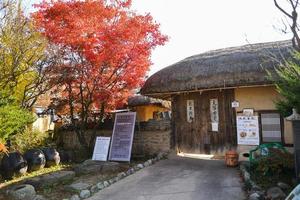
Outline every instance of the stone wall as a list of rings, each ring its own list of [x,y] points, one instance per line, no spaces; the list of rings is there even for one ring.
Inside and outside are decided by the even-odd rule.
[[[152,155],[161,152],[165,152],[170,150],[170,140],[171,130],[166,130],[144,131],[137,131],[139,130],[135,131],[133,145],[132,150],[132,154],[137,156],[141,155]],[[75,150],[80,148],[80,144],[74,131],[61,131],[62,137],[62,141],[64,149],[69,150]],[[103,130],[101,131],[97,131],[97,136],[104,136],[111,137],[112,133],[112,130]],[[87,131],[86,136],[88,141],[91,136],[92,130],[88,130],[90,131]]]
[[[170,142],[171,130],[167,130],[165,131],[143,131],[135,132],[132,151],[133,149],[133,154],[138,155],[143,155],[143,154],[147,155],[151,155],[156,154],[160,152],[165,152],[170,150],[171,146],[170,147]]]

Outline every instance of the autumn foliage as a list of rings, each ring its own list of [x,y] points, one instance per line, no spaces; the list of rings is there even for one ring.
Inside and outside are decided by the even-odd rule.
[[[8,151],[5,146],[5,145],[0,142],[0,153],[4,152],[2,153],[8,153]]]
[[[159,28],[159,24],[154,22],[150,14],[140,15],[130,9],[131,4],[131,0],[88,0],[84,1],[72,0],[67,1],[59,0],[49,0],[37,5],[38,11],[32,15],[36,24],[49,41],[51,45],[55,45],[57,53],[61,54],[61,60],[52,69],[52,82],[56,85],[57,91],[57,98],[61,103],[64,102],[69,113],[73,118],[75,114],[79,115],[82,122],[80,125],[82,132],[85,128],[86,122],[90,119],[92,110],[99,110],[101,119],[105,112],[114,108],[125,101],[135,88],[136,89],[142,85],[146,73],[149,69],[151,62],[150,58],[152,50],[159,45],[163,45],[167,41],[167,37],[161,34]],[[88,145],[81,136],[80,131],[77,134],[81,142],[84,146]]]

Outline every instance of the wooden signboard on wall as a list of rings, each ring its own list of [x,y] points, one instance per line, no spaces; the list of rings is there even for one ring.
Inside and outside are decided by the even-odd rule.
[[[219,116],[218,103],[218,99],[210,99],[210,111],[211,121],[212,131],[216,131],[215,132],[219,131]]]
[[[194,119],[195,117],[194,104],[194,100],[187,100],[187,122],[191,123]]]

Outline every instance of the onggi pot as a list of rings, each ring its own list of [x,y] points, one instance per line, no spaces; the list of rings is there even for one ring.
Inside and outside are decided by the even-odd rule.
[[[44,167],[46,163],[46,159],[44,153],[39,149],[32,149],[25,152],[24,157],[26,159],[28,166],[28,171],[35,171],[44,168]]]
[[[42,149],[42,150],[45,156],[46,160],[46,167],[49,167],[58,165],[60,162],[60,157],[58,152],[55,148],[49,147],[45,148]]]
[[[5,179],[10,179],[15,175],[22,175],[26,173],[27,171],[27,162],[19,152],[12,152],[6,155],[6,153],[2,159],[0,168],[2,169],[0,171],[2,176]]]

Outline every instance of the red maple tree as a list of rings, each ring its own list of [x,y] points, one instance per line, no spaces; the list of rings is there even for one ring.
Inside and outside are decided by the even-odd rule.
[[[140,87],[151,64],[150,56],[153,49],[159,45],[164,45],[168,37],[160,33],[159,24],[154,22],[150,14],[140,15],[130,9],[131,5],[131,0],[88,0],[84,1],[74,0],[45,0],[37,5],[38,11],[32,14],[38,28],[55,48],[61,59],[52,68],[52,83],[57,87],[57,100],[65,103],[64,110],[67,111],[71,118],[72,125],[75,126],[76,133],[81,144],[84,148],[92,147],[95,139],[95,131],[90,141],[87,141],[84,135],[87,128],[88,121],[91,120],[92,111],[98,110],[97,125],[102,120],[106,112],[114,108],[125,101],[135,88]],[[77,114],[80,118],[79,122],[74,119]]]

